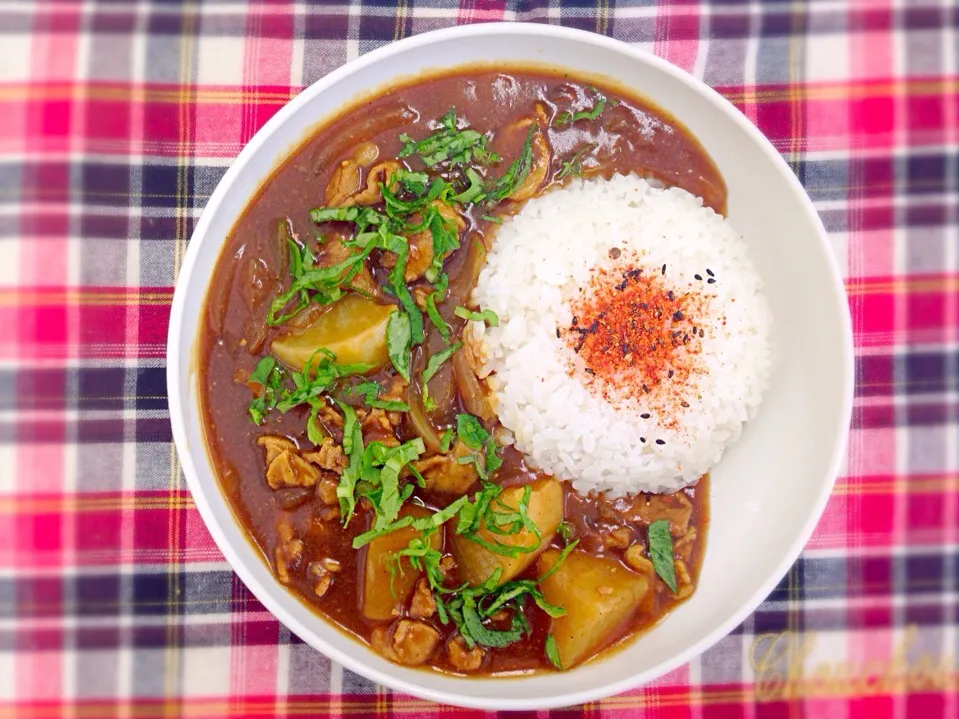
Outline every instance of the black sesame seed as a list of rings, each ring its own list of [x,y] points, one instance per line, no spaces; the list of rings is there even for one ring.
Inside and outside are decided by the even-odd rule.
[[[556,336],[557,338],[561,338],[561,333],[558,327],[556,330]]]
[[[672,301],[675,299],[674,292],[670,290],[668,293],[668,298],[671,302]]]
[[[681,311],[676,311],[673,315],[673,320],[675,321],[679,321],[683,319],[683,315]]]
[[[689,406],[688,402],[684,401],[680,405],[684,408],[688,408]]]
[[[695,274],[694,277],[696,280],[700,280],[701,282],[702,278],[701,275],[697,274]]]
[[[699,332],[699,337],[702,338],[704,337],[704,330],[700,329]]]
[[[661,439],[656,439],[655,441],[657,445],[664,445],[665,443],[665,441]]]
[[[640,441],[643,443],[647,442],[646,441],[646,438],[644,437],[640,437]]]
[[[643,413],[639,416],[644,419],[648,419],[652,416],[648,413]]]
[[[647,385],[643,384],[642,387],[642,388],[645,393],[649,393],[649,389]]]
[[[661,273],[664,275],[665,275],[666,269],[666,264],[663,264],[661,269]]]
[[[591,375],[595,375],[595,371],[592,369],[587,367],[586,369],[585,367],[585,372]]]
[[[712,270],[708,268],[706,270],[707,275],[711,277],[714,277],[714,274]]]
[[[715,280],[716,279],[710,278],[707,280],[707,284],[713,284],[717,281]]]
[[[674,376],[674,372],[673,370],[669,370],[668,374],[668,378],[672,378]]]

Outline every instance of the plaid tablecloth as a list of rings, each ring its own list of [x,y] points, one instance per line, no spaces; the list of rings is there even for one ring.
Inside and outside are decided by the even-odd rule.
[[[45,2],[0,4],[0,716],[481,716],[392,693],[338,667],[291,635],[253,599],[218,553],[190,500],[171,440],[164,381],[164,345],[173,286],[195,221],[232,158],[261,125],[300,89],[351,58],[404,36],[459,23],[505,19],[558,23],[609,34],[659,54],[717,87],[767,134],[803,181],[827,226],[845,276],[855,325],[858,385],[849,455],[828,508],[801,560],[753,616],[703,656],[646,687],[585,707],[539,714],[552,717],[959,717],[959,550],[959,353],[959,146],[959,11],[954,0],[596,2],[386,2],[298,3]]]

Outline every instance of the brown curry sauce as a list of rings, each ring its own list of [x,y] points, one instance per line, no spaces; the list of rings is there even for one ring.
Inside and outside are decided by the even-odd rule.
[[[312,447],[305,435],[306,407],[270,413],[260,427],[251,422],[247,409],[252,391],[245,381],[280,329],[266,326],[265,317],[272,298],[288,286],[286,250],[277,240],[277,221],[285,218],[300,240],[317,235],[308,211],[324,204],[324,191],[335,167],[362,141],[376,144],[381,158],[395,157],[401,146],[401,132],[419,138],[429,134],[425,123],[454,107],[479,132],[492,132],[491,148],[503,156],[503,167],[514,159],[523,144],[523,133],[502,131],[529,114],[536,101],[553,113],[589,105],[592,86],[566,76],[516,68],[497,71],[479,69],[427,78],[393,89],[348,109],[328,125],[317,130],[279,166],[239,218],[225,244],[208,293],[205,324],[200,345],[201,397],[209,450],[230,505],[252,541],[275,571],[275,551],[283,542],[276,529],[280,520],[288,522],[303,542],[301,570],[315,557],[333,557],[343,565],[323,598],[315,597],[306,571],[292,572],[289,587],[310,607],[362,641],[368,641],[374,625],[359,612],[363,551],[351,548],[352,537],[368,528],[369,520],[361,511],[348,527],[315,521],[316,501],[312,499],[286,511],[298,499],[288,489],[274,490],[267,485],[264,452],[255,442],[260,435],[283,435],[294,439],[303,447]],[[566,163],[577,161],[583,176],[633,172],[700,195],[707,205],[723,213],[727,194],[721,176],[703,149],[677,121],[643,101],[613,88],[596,84],[610,102],[600,119],[547,130],[552,159],[545,188],[560,182]],[[623,538],[643,540],[648,523],[673,511],[688,498],[691,509],[688,526],[694,533],[684,556],[694,583],[703,557],[708,519],[708,478],[674,496],[612,500],[581,496],[566,487],[566,518],[584,550],[623,558]],[[477,675],[550,669],[542,651],[550,617],[534,607],[526,609],[532,632],[505,650],[492,650]],[[639,612],[606,642],[613,645],[655,624],[681,600],[656,579]],[[465,215],[467,227],[460,235],[461,248],[448,258],[444,267],[454,284],[471,242],[491,242],[497,225],[483,217],[484,210],[476,207]],[[538,477],[510,447],[494,480],[506,486],[529,483]],[[427,665],[446,671],[457,671],[440,648]],[[433,418],[449,421],[461,407],[458,395]],[[439,509],[451,500],[419,491],[415,495]],[[522,204],[506,202],[495,210],[497,214],[518,212]],[[440,310],[458,333],[462,328],[449,307]],[[401,441],[414,436],[405,424],[396,430]],[[371,379],[385,381],[392,371],[388,366]],[[444,638],[455,630],[432,621]],[[536,578],[536,563],[521,576]],[[553,545],[563,546],[558,534]]]

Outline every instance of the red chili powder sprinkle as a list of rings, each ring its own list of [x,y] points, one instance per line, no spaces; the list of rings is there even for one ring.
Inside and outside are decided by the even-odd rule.
[[[609,389],[615,390],[615,395],[632,397],[663,415],[660,421],[667,420],[681,406],[689,406],[681,390],[694,367],[701,340],[697,317],[705,316],[702,295],[677,291],[667,286],[665,266],[663,272],[621,267],[597,272],[580,300],[573,303],[574,322],[562,334],[582,360],[590,380],[598,381],[605,397],[611,400]],[[653,390],[668,379],[667,396]]]

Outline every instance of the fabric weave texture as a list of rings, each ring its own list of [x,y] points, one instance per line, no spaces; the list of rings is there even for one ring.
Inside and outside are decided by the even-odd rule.
[[[702,656],[645,687],[587,706],[524,715],[557,718],[838,719],[959,716],[959,154],[959,8],[953,0],[755,0],[459,2],[135,2],[46,0],[32,3],[0,2],[0,716],[259,717],[271,716],[480,717],[485,713],[444,707],[386,690],[333,664],[281,626],[235,577],[205,529],[187,490],[172,442],[165,391],[165,344],[172,292],[194,224],[229,163],[263,123],[301,89],[351,59],[402,37],[452,25],[505,19],[560,24],[610,35],[666,58],[723,93],[770,138],[805,186],[825,223],[846,283],[855,332],[858,383],[849,452],[825,514],[797,564],[751,617]]]

